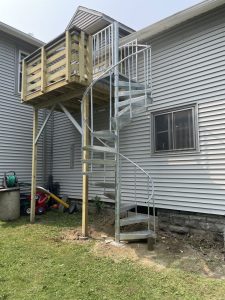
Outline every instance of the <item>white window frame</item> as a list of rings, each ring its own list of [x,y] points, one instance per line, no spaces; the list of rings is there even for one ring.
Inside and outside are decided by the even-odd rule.
[[[198,134],[199,134],[198,130],[197,111],[197,107],[196,103],[188,106],[176,107],[172,107],[172,108],[159,111],[152,112],[152,141],[152,151],[151,151],[153,155],[173,154],[186,153],[192,153],[198,151],[199,151]],[[189,148],[177,149],[160,150],[156,150],[156,141],[155,122],[155,117],[158,116],[165,114],[173,113],[181,111],[189,110],[191,109],[192,111],[193,132],[193,147]],[[173,141],[172,142],[173,146],[174,144],[174,136],[172,136]],[[174,126],[174,124],[171,125]]]
[[[23,80],[22,79],[22,76],[21,79],[20,81],[20,76],[21,72],[22,74],[22,69],[20,73],[21,54],[22,55],[23,54],[27,56],[29,55],[29,53],[25,51],[21,50],[19,50],[18,53],[18,64],[17,69],[18,67],[17,80],[17,90],[18,94],[21,94],[20,87],[20,82],[21,81]],[[22,87],[22,82],[21,82],[21,89]]]

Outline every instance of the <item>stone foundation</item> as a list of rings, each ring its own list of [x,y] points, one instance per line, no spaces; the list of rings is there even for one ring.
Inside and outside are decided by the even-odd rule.
[[[159,229],[165,230],[178,233],[184,233],[203,235],[207,235],[207,237],[212,236],[223,236],[225,227],[225,216],[221,216],[208,214],[189,212],[178,211],[174,210],[158,209],[157,212]]]

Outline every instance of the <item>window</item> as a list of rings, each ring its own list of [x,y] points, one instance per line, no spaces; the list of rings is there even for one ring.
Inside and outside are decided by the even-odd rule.
[[[19,61],[18,68],[18,91],[20,94],[22,87],[22,62],[25,57],[28,56],[28,53],[27,53],[20,51],[19,52],[19,56],[18,63]]]
[[[196,135],[195,130],[195,107],[187,108],[154,114],[153,118],[154,122],[154,153],[161,152],[169,151],[188,150],[196,148],[195,135]]]

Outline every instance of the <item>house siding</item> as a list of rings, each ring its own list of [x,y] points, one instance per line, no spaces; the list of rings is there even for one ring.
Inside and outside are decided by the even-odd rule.
[[[65,114],[58,112],[54,112],[54,131],[53,138],[54,142],[53,153],[53,176],[54,182],[59,182],[61,194],[67,194],[69,197],[81,199],[82,183],[82,176],[81,153],[82,153],[81,146],[81,136],[74,126]],[[74,152],[74,168],[70,168],[70,149],[73,143],[75,147]]]
[[[32,52],[36,48],[0,33],[0,113],[0,183],[5,171],[15,171],[18,177],[20,182],[31,182],[31,166],[32,144],[32,119],[33,117],[32,108],[21,104],[17,88],[18,72],[18,56],[19,50],[26,52]],[[42,154],[43,143],[40,140],[38,152],[39,156],[38,165],[38,181],[42,182],[43,159]],[[41,111],[39,115],[40,123],[43,118],[43,113]]]
[[[155,184],[155,202],[157,207],[161,208],[219,214],[225,214],[225,108],[224,102],[225,96],[225,25],[224,21],[225,11],[224,7],[210,13],[154,38],[149,42],[152,46],[153,103],[148,112],[135,118],[130,126],[123,130],[121,134],[121,152],[137,162],[152,174]],[[168,109],[185,106],[194,104],[197,106],[197,114],[198,120],[196,130],[199,141],[199,151],[186,153],[181,152],[168,154],[156,155],[151,152],[151,120],[153,112]],[[125,182],[123,189],[127,199],[132,199],[132,182]],[[142,190],[141,181],[138,188]],[[139,192],[140,198],[143,192]]]
[[[156,207],[160,208],[223,215],[225,210],[225,101],[225,7],[220,8],[180,25],[175,28],[155,37],[148,42],[152,45],[153,104],[148,111],[135,117],[131,123],[120,132],[120,152],[128,157],[152,174],[154,180],[155,190],[154,196]],[[156,155],[152,153],[152,132],[151,125],[153,112],[195,104],[197,113],[197,123],[196,130],[198,142],[198,150],[186,153],[181,152]],[[82,146],[70,126],[62,126],[61,119],[55,120],[54,147],[54,161],[57,161],[58,166],[54,168],[54,176],[61,182],[62,191],[72,197],[81,198],[81,164],[77,165],[72,173],[67,173],[66,162],[67,145],[76,140],[78,150]],[[134,171],[126,162],[122,161],[122,196],[124,200],[135,201]],[[137,178],[136,193],[136,198],[142,205],[146,205],[146,180],[140,174],[136,174]],[[139,79],[143,78],[142,70],[140,70]],[[69,177],[64,183],[64,174]],[[55,136],[59,142],[56,143]],[[99,194],[103,192],[99,189]]]

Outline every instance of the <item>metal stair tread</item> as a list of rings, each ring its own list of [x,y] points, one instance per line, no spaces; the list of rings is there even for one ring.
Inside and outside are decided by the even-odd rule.
[[[142,230],[138,231],[128,232],[123,232],[119,234],[119,239],[122,240],[135,240],[151,238],[155,238],[156,236],[156,234],[151,230]]]
[[[115,135],[112,131],[108,130],[102,130],[98,131],[94,131],[92,134],[94,137],[105,140],[111,141],[115,139]]]
[[[110,199],[115,200],[115,192],[106,192],[105,191],[104,196]]]
[[[104,176],[102,177],[111,176],[111,177],[115,176],[115,171],[90,171],[86,172],[82,172],[83,175],[94,176]]]
[[[141,102],[144,102],[145,104],[145,97],[146,99],[146,104],[150,104],[149,105],[153,102],[152,101],[151,97],[143,95],[142,96],[129,98],[128,99],[119,101],[118,106],[119,108],[130,105],[131,104],[137,104]]]
[[[128,89],[131,84],[131,87],[138,88],[144,88],[146,87],[142,84],[138,82],[130,81],[132,82],[127,81],[119,80],[119,87],[128,87]]]
[[[116,161],[115,160],[105,159],[88,159],[86,160],[82,160],[83,163],[86,163],[96,165],[103,165],[114,166],[116,165]]]
[[[120,213],[123,213],[135,208],[137,208],[137,204],[132,203],[128,203],[124,204],[122,203],[120,207]]]
[[[120,219],[120,226],[124,226],[134,224],[140,223],[147,222],[151,219],[151,216],[141,214],[137,214],[137,215],[130,216],[125,218]]]
[[[102,182],[98,181],[100,182],[91,182],[91,185],[96,187],[109,188],[115,188],[115,183],[113,182]]]
[[[119,91],[118,96],[121,97],[128,97],[141,94],[145,94],[145,89],[141,89],[139,90],[123,91]],[[149,88],[148,89],[147,87],[146,92],[148,95],[151,91],[151,89]]]
[[[123,127],[127,125],[131,122],[130,113],[129,115],[127,114],[120,116],[117,121],[118,121],[118,128],[119,130],[123,128]],[[112,125],[115,129],[116,125],[116,121],[115,118],[112,118]]]
[[[83,150],[86,150],[100,152],[105,152],[114,153],[115,155],[116,151],[115,148],[102,146],[92,146],[88,145],[90,146],[85,146],[84,145]]]

